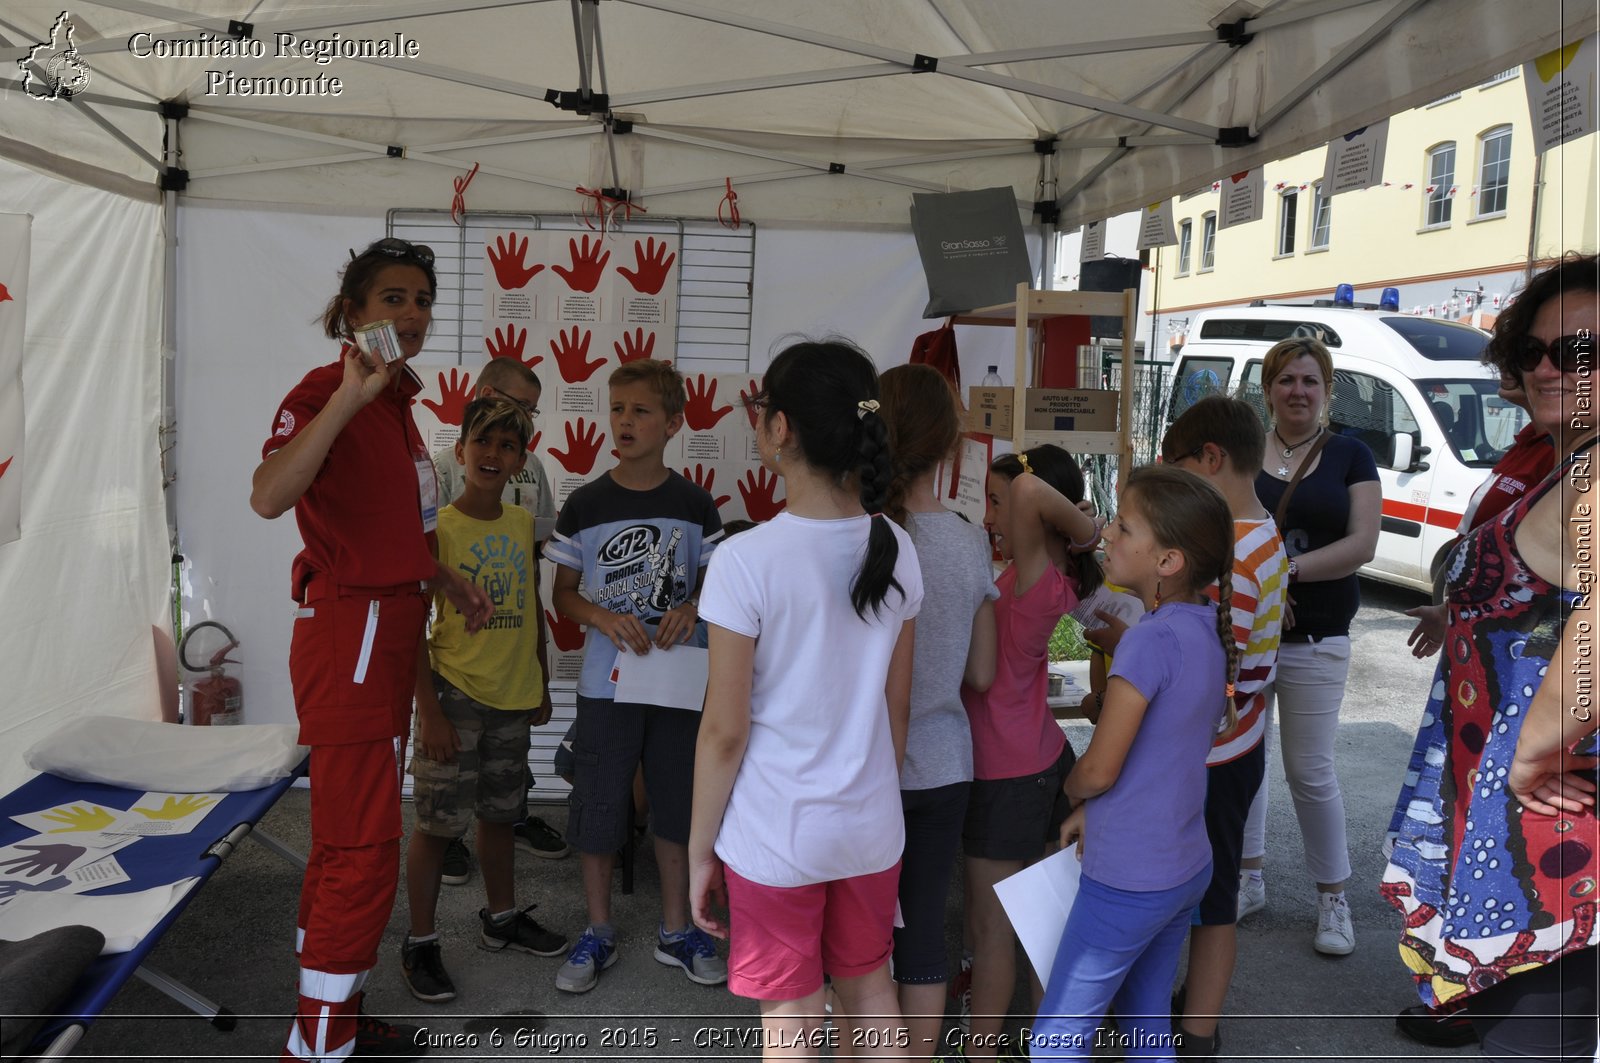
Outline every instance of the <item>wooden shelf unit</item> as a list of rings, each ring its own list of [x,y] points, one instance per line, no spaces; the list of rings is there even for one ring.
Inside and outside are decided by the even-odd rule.
[[[1113,292],[1035,290],[1021,282],[1014,302],[977,309],[954,317],[957,325],[1012,327],[1015,332],[1015,354],[1012,446],[1019,452],[1037,444],[1053,443],[1074,454],[1106,453],[1119,455],[1119,467],[1124,470],[1132,468],[1132,392],[1128,384],[1134,377],[1126,368],[1133,349],[1137,308],[1136,289]],[[1072,315],[1121,317],[1123,321],[1125,384],[1119,393],[1118,430],[1111,432],[1027,431],[1026,426],[1026,389],[1032,385],[1029,330],[1049,318]]]

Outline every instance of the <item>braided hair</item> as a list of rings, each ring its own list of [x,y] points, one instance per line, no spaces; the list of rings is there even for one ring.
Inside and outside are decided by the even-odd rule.
[[[863,620],[868,609],[876,615],[891,589],[905,593],[893,574],[900,546],[884,514],[893,473],[887,425],[879,412],[878,376],[869,356],[846,340],[796,342],[781,352],[767,369],[758,401],[764,402],[766,419],[782,411],[798,437],[798,446],[808,465],[831,474],[840,487],[855,479],[861,503],[871,520],[866,554],[850,588],[852,606]]]
[[[1234,691],[1242,655],[1232,625],[1232,593],[1234,550],[1233,519],[1226,500],[1216,487],[1202,477],[1172,465],[1162,464],[1136,468],[1129,476],[1123,494],[1123,505],[1134,506],[1150,526],[1152,536],[1160,548],[1177,550],[1184,555],[1189,592],[1202,594],[1213,581],[1217,583],[1216,629],[1226,657],[1224,717],[1228,731],[1236,725],[1238,717]]]

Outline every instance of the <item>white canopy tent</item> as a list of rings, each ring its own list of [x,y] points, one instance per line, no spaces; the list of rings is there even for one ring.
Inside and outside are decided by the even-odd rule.
[[[1260,3],[1217,0],[811,0],[775,6],[744,0],[387,0],[152,3],[145,0],[96,0],[69,12],[89,83],[71,102],[36,103],[12,92],[0,117],[0,145],[7,156],[89,184],[153,192],[162,172],[189,197],[353,207],[448,204],[451,177],[481,164],[469,201],[475,209],[572,210],[575,186],[624,188],[657,215],[708,216],[731,179],[749,219],[817,223],[906,222],[906,191],[1011,186],[1022,204],[1056,201],[1066,225],[1125,211],[1311,146],[1514,65],[1592,30],[1593,11],[1561,0],[1280,0]],[[62,12],[58,0],[11,0],[0,20],[0,64],[24,60]],[[410,55],[319,61],[282,53],[286,39],[298,47],[415,42]],[[252,77],[295,95],[222,95]],[[304,94],[298,80],[338,77],[340,94]]]
[[[799,0],[779,6],[744,0],[457,0],[335,3],[99,0],[68,11],[87,85],[73,98],[35,99],[17,78],[0,82],[0,211],[34,214],[24,381],[28,457],[21,540],[0,546],[0,592],[20,633],[0,643],[0,670],[12,699],[0,713],[0,789],[21,775],[20,750],[66,715],[92,711],[153,715],[157,685],[148,628],[165,624],[169,543],[162,530],[161,425],[177,409],[179,482],[166,499],[195,564],[184,599],[196,619],[221,615],[244,638],[248,716],[286,720],[286,570],[297,541],[290,521],[259,522],[242,503],[273,401],[323,354],[310,327],[345,249],[381,234],[384,207],[448,208],[456,178],[480,166],[464,197],[471,210],[577,212],[579,188],[623,190],[653,217],[713,215],[730,181],[744,218],[764,228],[756,263],[758,336],[840,327],[896,361],[920,326],[921,278],[904,232],[911,192],[1010,186],[1022,212],[1071,224],[1140,206],[1300,149],[1462,87],[1595,31],[1595,11],[1557,0],[1285,0],[1263,4],[1200,0]],[[64,69],[47,48],[61,4],[10,0],[0,12],[0,70],[21,59],[36,77]],[[313,59],[278,55],[282,33],[299,42],[415,42],[415,56]],[[290,84],[339,77],[339,95],[207,95],[221,84]],[[891,227],[892,254],[878,254],[858,229]],[[850,262],[849,279],[817,262],[824,249]],[[165,414],[160,397],[165,354],[173,367]],[[260,42],[262,58],[213,54],[252,47]]]

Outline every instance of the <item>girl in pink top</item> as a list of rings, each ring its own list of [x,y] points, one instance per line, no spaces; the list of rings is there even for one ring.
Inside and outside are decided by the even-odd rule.
[[[966,938],[973,949],[971,1019],[967,1059],[993,1060],[1015,985],[1015,934],[992,887],[1039,858],[1065,811],[1055,809],[1063,777],[1073,761],[1072,751],[1048,707],[1047,644],[1061,618],[1103,581],[1092,551],[1103,525],[1078,508],[1084,496],[1083,478],[1074,459],[1058,446],[1044,445],[991,463],[985,524],[1001,556],[1012,562],[996,582],[1001,593],[994,610],[999,644],[996,675],[988,692],[961,691],[972,729],[975,775],[964,829]],[[1042,990],[1034,981],[1034,1002]]]

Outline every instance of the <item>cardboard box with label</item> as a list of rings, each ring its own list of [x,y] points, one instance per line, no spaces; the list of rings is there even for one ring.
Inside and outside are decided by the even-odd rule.
[[[1030,388],[1026,390],[1027,410],[1024,427],[1028,431],[1066,431],[1111,432],[1116,430],[1119,392],[1107,390]],[[1013,435],[1014,388],[972,387],[969,391],[968,430],[1006,438]]]

